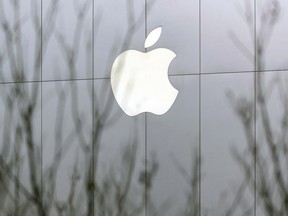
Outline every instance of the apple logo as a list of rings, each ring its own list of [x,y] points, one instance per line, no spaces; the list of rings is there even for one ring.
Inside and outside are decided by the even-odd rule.
[[[114,62],[111,71],[111,82],[112,90],[118,104],[125,113],[130,116],[134,116],[144,112],[150,112],[157,115],[161,115],[167,112],[174,102],[178,94],[178,90],[172,86],[168,78],[168,69],[171,62],[176,57],[175,53],[168,49],[163,48],[159,48],[151,51],[143,53],[136,50],[127,50],[119,55]],[[158,27],[151,32],[147,37],[145,41],[145,48],[153,46],[159,39],[162,31],[162,27]]]

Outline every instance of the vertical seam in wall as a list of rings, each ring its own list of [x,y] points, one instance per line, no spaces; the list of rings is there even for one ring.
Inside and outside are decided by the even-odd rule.
[[[148,163],[147,158],[147,113],[145,113],[145,216],[147,216],[148,206],[148,190],[147,185],[148,187],[147,183],[148,181],[147,177],[148,179],[147,172],[147,161]]]
[[[95,42],[94,38],[95,34],[95,22],[94,18],[95,14],[95,10],[94,6],[95,2],[96,1],[92,0],[92,41],[91,39],[92,45],[92,88],[92,93],[91,98],[92,96],[92,161],[93,165],[92,163],[93,187],[93,205],[92,211],[93,209],[93,215],[95,215],[95,192],[96,182],[95,177],[96,179],[95,168],[95,137],[95,113],[95,86],[94,81],[95,83],[94,77],[95,79],[94,74],[95,64],[94,62]]]
[[[258,215],[257,214],[256,208],[257,204],[256,187],[257,189],[257,164],[256,166],[257,160],[257,127],[256,122],[257,102],[257,58],[257,13],[257,7],[256,0],[254,0],[254,111],[253,109],[254,113],[254,216]]]
[[[147,36],[147,26],[148,16],[147,18],[148,12],[148,5],[147,0],[145,0],[145,18],[144,16],[145,22],[145,40]],[[145,48],[145,52],[147,52],[147,48]]]
[[[199,129],[198,127],[199,133],[199,150],[198,148],[199,166],[198,170],[199,169],[198,173],[199,177],[199,186],[198,184],[199,190],[199,202],[199,216],[201,216],[201,189],[202,185],[201,180],[201,168],[202,170],[201,164],[202,160],[201,159],[201,135],[202,137],[201,124],[202,119],[201,116],[201,106],[202,100],[201,95],[202,97],[201,91],[202,85],[201,87],[202,81],[202,76],[201,78],[202,71],[202,67],[201,63],[202,59],[201,60],[202,51],[201,53],[202,46],[202,42],[201,38],[202,34],[202,22],[201,15],[202,17],[201,8],[202,10],[201,0],[199,0],[199,27],[198,31],[199,35],[198,34],[199,45],[198,50],[199,48],[199,76],[198,83],[199,92],[198,99],[198,110],[199,114],[198,118]]]
[[[40,192],[41,200],[40,200],[42,207],[42,209],[44,209],[43,200],[43,135],[43,93],[42,89],[43,73],[43,0],[41,0],[40,3],[40,107],[41,105],[40,110]]]
[[[145,112],[145,216],[147,216],[148,206],[148,191],[147,184],[148,180],[147,171],[147,162],[148,164],[147,157],[147,124],[147,112]],[[144,4],[145,9],[144,13],[145,13],[144,18],[145,34],[144,32],[145,36],[144,40],[146,39],[147,35],[147,21],[148,5],[147,0],[145,0],[145,6]],[[147,48],[145,48],[145,52],[147,52]]]

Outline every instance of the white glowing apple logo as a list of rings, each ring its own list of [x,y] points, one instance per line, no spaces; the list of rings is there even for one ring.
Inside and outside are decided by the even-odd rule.
[[[166,113],[170,108],[174,102],[178,94],[178,91],[171,84],[168,78],[168,69],[171,62],[177,55],[169,49],[159,48],[146,53],[144,53],[134,50],[129,50],[122,53],[117,57],[113,64],[111,72],[111,84],[114,95],[119,105],[126,114],[130,116],[134,116],[144,112],[150,112],[159,115]],[[149,34],[145,42],[145,49],[155,44],[160,37],[162,28],[158,27]]]

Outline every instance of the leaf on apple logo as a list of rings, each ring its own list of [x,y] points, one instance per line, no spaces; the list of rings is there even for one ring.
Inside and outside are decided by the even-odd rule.
[[[158,27],[151,32],[150,33],[147,37],[145,41],[145,48],[148,48],[152,46],[157,42],[161,35],[162,29],[162,27]]]

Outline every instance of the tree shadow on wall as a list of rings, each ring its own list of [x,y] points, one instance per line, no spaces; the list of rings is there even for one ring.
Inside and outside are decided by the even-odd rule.
[[[46,7],[43,16],[43,31],[41,35],[41,16],[39,12],[40,5],[39,1],[31,0],[29,6],[23,6],[20,1],[0,2],[0,20],[1,24],[0,37],[6,43],[1,43],[0,58],[1,99],[0,108],[1,112],[0,171],[0,215],[24,216],[29,215],[117,215],[122,216],[144,215],[146,202],[149,198],[153,180],[157,172],[157,161],[151,160],[145,171],[145,158],[141,151],[139,118],[125,119],[126,123],[128,136],[123,138],[107,137],[108,132],[120,126],[115,126],[125,118],[116,107],[109,83],[105,80],[98,85],[88,80],[74,80],[78,71],[88,74],[92,69],[92,62],[87,61],[85,65],[79,65],[80,52],[88,59],[92,52],[92,34],[85,35],[85,23],[92,7],[91,1],[76,1],[75,11],[76,23],[69,38],[56,26],[60,18],[59,14],[63,0],[52,0]],[[67,79],[72,81],[55,81],[39,82],[42,78],[41,70],[43,70],[41,63],[52,57],[46,54],[52,40],[56,41],[63,60],[60,67],[56,59],[55,64],[50,65],[51,71],[68,74]],[[134,14],[132,0],[122,1],[126,6],[128,21],[126,30],[121,43],[122,49],[128,47],[137,28],[143,26],[144,10],[138,15]],[[101,24],[101,13],[97,11],[95,23]],[[85,49],[81,51],[80,44],[84,44]],[[120,132],[115,132],[116,136],[122,137]],[[115,48],[111,48],[111,55],[115,52]],[[29,35],[24,34],[29,29]]]
[[[256,196],[256,208],[257,214],[266,215],[285,215],[288,213],[287,172],[287,113],[287,103],[288,99],[287,82],[287,78],[284,72],[270,73],[263,72],[265,65],[265,59],[270,39],[273,35],[273,31],[278,22],[281,13],[281,6],[278,0],[265,1],[265,6],[260,13],[259,25],[257,30],[256,43],[256,52],[257,58],[254,66],[255,70],[254,76],[256,96],[255,94],[255,101],[252,94],[251,97],[241,96],[236,98],[233,91],[228,91],[228,97],[236,114],[243,127],[247,141],[245,154],[241,153],[238,149],[232,148],[232,153],[242,171],[245,180],[239,186],[238,191],[230,208],[226,211],[225,215],[233,215],[236,209],[240,206],[243,199],[243,191],[246,189]],[[249,14],[253,14],[250,6],[246,8],[246,21],[249,27],[253,28],[253,24]],[[240,50],[243,50],[243,44],[240,44],[238,39],[233,38]],[[256,127],[254,127],[254,119],[256,113]],[[253,208],[248,215],[253,215]],[[256,128],[256,140],[254,133]]]

